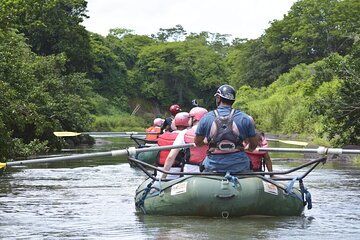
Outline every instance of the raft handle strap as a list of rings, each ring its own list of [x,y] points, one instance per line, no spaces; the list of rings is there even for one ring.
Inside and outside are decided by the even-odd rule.
[[[233,187],[235,187],[238,182],[238,178],[235,176],[233,176],[229,173],[231,172],[226,172],[225,176],[223,177],[226,179],[230,182],[231,182]]]
[[[306,187],[305,189],[302,179],[300,179],[299,182],[300,189],[303,197],[303,200],[305,195],[304,205],[308,204],[307,205],[307,207],[309,210],[312,209],[312,201],[310,192],[309,192]]]
[[[139,201],[135,203],[136,207],[140,208],[142,211],[144,215],[146,215],[146,211],[144,205],[144,204],[146,197],[150,191],[151,189],[151,187],[154,183],[154,181],[151,181],[144,190],[143,194],[140,200]]]
[[[303,201],[304,206],[308,205],[307,206],[307,208],[310,210],[312,208],[312,204],[311,195],[309,191],[305,188],[303,182],[302,177],[295,177],[290,183],[286,189],[286,193],[287,193],[291,196],[298,198]],[[291,191],[296,180],[298,180],[299,181],[300,191],[302,195],[302,199],[299,198],[296,194]]]

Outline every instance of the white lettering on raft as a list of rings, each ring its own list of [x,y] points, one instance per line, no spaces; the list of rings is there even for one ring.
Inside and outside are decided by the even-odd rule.
[[[184,193],[186,193],[187,183],[187,181],[186,181],[179,183],[172,186],[171,189],[171,195],[176,195]]]
[[[264,191],[264,192],[275,195],[278,195],[278,190],[277,186],[271,183],[263,181]]]

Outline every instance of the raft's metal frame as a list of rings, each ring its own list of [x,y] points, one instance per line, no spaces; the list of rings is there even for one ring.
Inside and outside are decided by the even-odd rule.
[[[155,181],[160,179],[155,177],[152,173],[149,172],[148,168],[167,174],[184,176],[185,175],[211,176],[222,176],[225,174],[222,172],[172,172],[164,170],[150,164],[141,161],[133,157],[129,157],[128,159],[131,165],[137,167],[143,171],[147,176]],[[306,167],[311,166],[311,168],[306,171],[299,179],[303,179],[313,170],[321,163],[326,164],[327,156],[312,160],[299,166],[285,171],[259,172],[250,172],[230,173],[234,176],[242,176],[244,177],[249,176],[280,175],[285,175],[299,170]],[[272,180],[277,181],[287,181],[295,179],[293,178],[271,178]],[[160,180],[163,181],[170,181],[165,179]]]

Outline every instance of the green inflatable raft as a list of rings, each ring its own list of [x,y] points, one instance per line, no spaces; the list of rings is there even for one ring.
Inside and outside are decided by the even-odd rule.
[[[239,217],[249,215],[282,216],[297,216],[301,215],[304,209],[305,203],[303,195],[301,191],[297,189],[283,184],[259,175],[239,177],[229,176],[212,176],[190,175],[166,182],[156,181],[150,178],[142,183],[136,191],[135,202],[137,211],[147,214],[158,215],[191,216],[224,217]]]
[[[155,165],[156,163],[159,159],[159,152],[161,151],[145,151],[147,152],[142,152],[138,153],[135,157],[137,157],[135,158],[143,162],[150,164]],[[142,147],[154,148],[156,148],[159,146],[155,144],[152,145],[147,145]]]

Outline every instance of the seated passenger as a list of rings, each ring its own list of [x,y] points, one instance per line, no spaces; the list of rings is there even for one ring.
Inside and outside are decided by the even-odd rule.
[[[174,120],[177,130],[171,131],[173,132],[168,131],[160,135],[158,139],[158,144],[161,148],[161,146],[166,146],[173,145],[175,140],[179,134],[184,134],[183,130],[189,127],[189,117],[190,119],[189,113],[185,112],[181,112],[176,114]],[[168,170],[172,172],[181,172],[185,159],[185,151],[179,151],[179,153],[175,156],[175,160]],[[159,160],[156,165],[161,169],[163,169],[167,158],[171,150],[160,150]],[[173,179],[179,177],[179,175],[168,175],[166,179]],[[162,173],[160,172],[156,174],[158,178],[162,178]]]
[[[161,128],[164,122],[164,119],[159,118],[155,118],[153,122],[153,126],[152,126],[147,129],[146,130],[147,133],[150,133],[146,135],[146,140],[157,140],[161,132]],[[157,133],[158,134],[153,134],[153,133]]]
[[[199,107],[195,107],[190,110],[189,115],[190,116],[189,121],[189,125],[193,127],[183,130],[177,137],[174,142],[174,145],[178,145],[190,143],[194,143],[195,133],[198,123],[203,116],[208,112],[205,108]],[[206,156],[206,153],[209,147],[205,146],[199,147],[193,147],[185,150],[187,153],[185,157],[185,162],[183,170],[185,172],[200,172],[199,166],[200,164]],[[164,170],[170,170],[174,163],[177,156],[182,149],[172,149],[166,159],[164,166]],[[163,173],[162,178],[164,179],[168,176]]]
[[[247,151],[246,152],[251,161],[252,165],[252,170],[256,172],[259,171],[265,171],[265,166],[268,171],[271,172],[273,171],[272,166],[272,162],[269,153],[264,151],[258,151],[256,150],[251,152]],[[266,148],[268,147],[268,143],[263,133],[256,131],[256,137],[258,142],[257,147]],[[250,116],[249,117],[250,119],[254,125],[255,127],[256,125],[254,119]],[[246,146],[247,142],[245,141],[244,143],[246,148]]]
[[[257,143],[255,129],[247,114],[236,109],[233,109],[232,106],[235,101],[235,97],[236,93],[233,87],[229,85],[221,85],[215,94],[217,109],[204,115],[201,119],[196,130],[195,142],[197,146],[209,145],[209,150],[206,157],[203,162],[204,170],[207,172],[225,172],[236,173],[250,170],[250,161],[244,150],[243,141],[248,138],[250,151],[255,150]]]
[[[169,110],[171,114],[171,116],[167,117],[164,122],[161,128],[161,133],[168,131],[171,131],[169,132],[176,130],[176,127],[173,120],[176,114],[182,111],[180,106],[176,104],[170,106]]]

